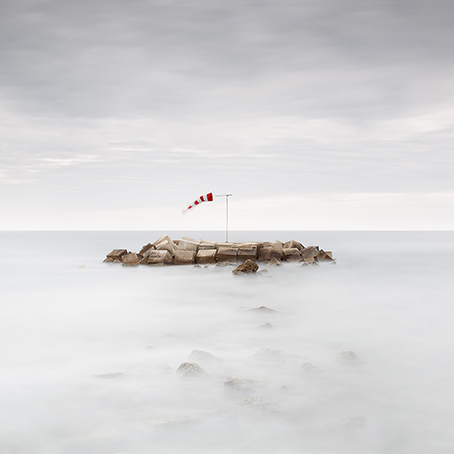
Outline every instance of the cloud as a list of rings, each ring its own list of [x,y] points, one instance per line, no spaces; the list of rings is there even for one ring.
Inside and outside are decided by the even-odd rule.
[[[152,200],[164,190],[170,202],[176,204],[183,193],[198,194],[201,189],[218,187],[246,198],[287,194],[334,193],[441,193],[453,191],[454,162],[452,157],[454,89],[452,85],[454,34],[450,20],[454,12],[454,3],[438,0],[432,2],[334,1],[319,2],[299,1],[159,1],[141,0],[23,1],[3,0],[0,18],[0,138],[0,180],[5,191],[4,203],[28,208],[21,190],[8,188],[23,186],[41,196],[40,201],[53,200],[56,212],[68,196],[74,206],[97,204],[99,209],[137,207],[137,193]]]
[[[86,163],[100,162],[102,160],[98,156],[92,155],[79,155],[73,158],[40,158],[40,162],[44,163],[45,166],[52,167],[63,167],[72,166],[77,164]]]

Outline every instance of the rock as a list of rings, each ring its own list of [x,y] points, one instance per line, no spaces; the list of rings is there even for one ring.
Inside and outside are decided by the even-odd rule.
[[[149,250],[154,249],[154,246],[150,243],[146,244],[148,245],[143,246],[139,253],[140,255],[144,256],[144,253],[148,251]]]
[[[227,247],[223,246],[217,250],[217,254],[216,256],[217,262],[236,262],[237,260],[237,250],[231,247]]]
[[[196,422],[197,418],[183,415],[178,415],[176,416],[170,416],[154,417],[146,419],[149,425],[158,427],[163,426],[163,427],[170,426],[168,427],[180,426]]]
[[[121,260],[117,259],[115,259],[114,258],[113,263],[121,263]]]
[[[248,259],[234,270],[233,269],[232,274],[237,275],[251,274],[256,273],[259,267],[256,263],[249,259]]]
[[[277,259],[274,257],[273,256],[267,264],[269,266],[281,266],[281,262]]]
[[[140,264],[157,265],[163,265],[170,264],[174,261],[169,251],[165,250],[152,250],[149,255],[141,260]]]
[[[190,355],[188,359],[193,360],[203,363],[212,364],[219,364],[223,363],[223,359],[215,356],[207,352],[199,350],[193,350]]]
[[[273,258],[278,259],[276,260],[281,260],[282,256],[280,252],[274,248],[270,246],[271,247],[262,247],[259,252],[259,256],[258,260],[261,261],[269,261]]]
[[[125,249],[116,249],[111,252],[112,253],[107,254],[106,258],[111,258],[113,262],[114,261],[116,260],[121,261],[121,257],[129,252]]]
[[[196,262],[199,264],[212,264],[216,263],[216,253],[217,253],[216,249],[199,249],[196,256]]]
[[[108,262],[112,262],[115,260],[111,257],[106,257],[103,262],[108,263]]]
[[[269,329],[273,328],[272,324],[268,322],[266,323],[265,323],[259,326],[259,328]]]
[[[113,373],[107,373],[94,375],[95,378],[106,379],[113,379],[121,377],[125,375],[121,372],[115,372]]]
[[[274,401],[266,400],[259,398],[252,397],[252,398],[243,399],[236,402],[238,405],[260,410],[268,412],[281,412],[281,407],[278,403]]]
[[[141,256],[136,253],[129,253],[122,256],[122,261],[124,266],[138,266],[140,261],[142,258]]]
[[[249,309],[249,311],[264,312],[270,312],[274,313],[278,312],[265,306],[260,306],[260,307]]]
[[[301,256],[299,250],[296,248],[284,248],[283,251],[283,259],[290,262],[297,262],[301,261]]]
[[[208,374],[198,365],[194,363],[185,362],[180,365],[177,370],[177,375],[183,378],[187,378],[206,377]]]
[[[341,351],[338,356],[338,360],[345,363],[352,363],[358,361],[358,358],[356,354],[352,351]]]
[[[310,246],[300,251],[301,257],[306,260],[307,259],[316,257],[319,252],[319,251],[318,247]]]
[[[284,244],[284,248],[296,248],[300,251],[304,249],[304,246],[300,243],[294,240],[290,240],[292,241],[289,241]]]
[[[240,391],[253,391],[258,387],[262,387],[266,385],[266,382],[263,380],[259,380],[243,378],[239,378],[235,377],[236,378],[229,378],[224,384],[225,387],[233,390]]]
[[[193,264],[195,260],[195,258],[196,252],[191,250],[183,250],[177,249],[175,252],[174,260],[174,264],[177,265],[184,265]]]
[[[316,369],[311,363],[307,362],[303,364],[302,367],[303,372],[307,374],[311,374],[315,372],[316,370]]]
[[[249,259],[255,261],[257,258],[257,248],[256,246],[254,247],[242,247],[237,249],[237,260],[241,262],[243,262]]]
[[[331,424],[325,426],[327,430],[336,433],[340,435],[351,434],[362,430],[365,425],[365,421],[364,417],[360,416],[356,416],[342,421],[337,423]]]

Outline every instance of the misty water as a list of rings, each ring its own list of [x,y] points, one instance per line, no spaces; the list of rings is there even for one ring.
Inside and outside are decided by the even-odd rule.
[[[255,276],[232,276],[232,267],[125,267],[101,262],[114,247],[136,251],[165,232],[0,232],[3,255],[1,263],[0,372],[0,452],[15,453],[197,453],[452,453],[454,445],[453,279],[454,232],[232,232],[230,240],[294,240],[332,250],[338,265],[306,266],[290,263]],[[199,364],[207,374],[190,380],[176,375],[177,368],[186,361]],[[222,232],[171,232],[174,240],[185,236],[223,241]],[[341,354],[352,351],[356,359]]]

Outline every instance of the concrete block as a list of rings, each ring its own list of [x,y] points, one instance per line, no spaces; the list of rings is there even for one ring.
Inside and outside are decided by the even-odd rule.
[[[216,256],[217,250],[215,249],[199,249],[196,256],[196,262],[199,264],[212,264],[216,263]]]
[[[128,253],[129,252],[125,249],[116,249],[111,252],[112,253],[107,254],[107,256],[105,257],[112,258],[112,260],[121,260],[121,257],[124,255]]]
[[[174,260],[174,264],[177,265],[184,265],[193,264],[195,261],[196,252],[195,251],[185,250],[178,250],[178,248],[175,252]]]
[[[300,252],[305,247],[300,243],[294,240],[290,240],[292,241],[288,241],[284,244],[284,248],[297,248]]]
[[[320,250],[316,257],[319,261],[326,261],[330,262],[334,261],[331,256],[328,255],[324,250]]]
[[[257,248],[255,247],[242,247],[237,249],[237,260],[243,262],[249,259],[253,261],[257,261]]]
[[[283,251],[283,259],[290,262],[298,262],[302,260],[301,257],[299,250],[296,248],[284,248]]]
[[[150,243],[146,244],[148,245],[143,246],[139,253],[139,254],[143,256],[145,252],[151,249],[154,249],[154,246]]]
[[[315,246],[310,246],[300,251],[301,255],[302,258],[305,259],[313,257],[316,257],[319,252],[319,248]]]
[[[277,251],[280,255],[282,258],[284,245],[281,241],[275,240],[272,244],[271,242],[271,247]]]
[[[219,248],[217,251],[217,255],[216,256],[217,262],[236,262],[237,260],[237,249],[235,249],[231,247],[226,247],[224,246]]]
[[[177,250],[197,252],[199,244],[197,241],[188,239],[184,239],[180,240],[178,245]]]
[[[166,240],[159,242],[161,243],[156,244],[156,250],[166,250],[173,256],[174,256],[176,249],[176,247],[172,240],[168,239],[170,240]]]
[[[136,253],[130,253],[122,255],[121,259],[123,263],[124,266],[137,266],[142,258],[143,257]]]
[[[166,250],[154,250],[146,257],[141,261],[141,263],[145,260],[147,261],[142,264],[155,265],[160,265],[171,264],[173,261],[172,255]]]
[[[282,255],[274,248],[270,246],[271,247],[262,247],[259,252],[259,256],[258,260],[261,261],[267,261],[267,262],[271,260],[271,258],[275,258],[280,261],[282,259]]]
[[[214,241],[202,240],[201,241],[198,248],[199,252],[201,250],[209,250],[216,249],[216,244]]]

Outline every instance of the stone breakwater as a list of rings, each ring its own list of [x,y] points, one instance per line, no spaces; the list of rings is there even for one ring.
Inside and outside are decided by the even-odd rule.
[[[263,262],[269,265],[278,265],[282,262],[300,262],[307,265],[319,262],[328,262],[335,263],[331,251],[325,251],[317,246],[304,246],[299,242],[291,240],[284,243],[277,240],[273,242],[245,242],[241,243],[223,242],[216,242],[204,240],[196,240],[185,237],[179,240],[172,240],[169,236],[165,235],[153,243],[148,243],[138,252],[131,252],[125,249],[115,249],[106,256],[104,262],[121,263],[126,266],[149,265],[189,265],[230,264],[242,263],[248,260],[255,262]]]

